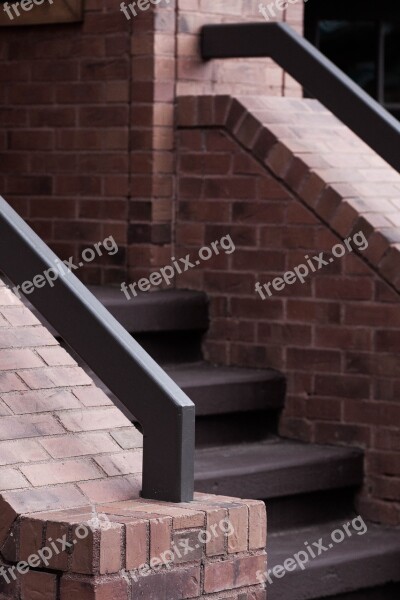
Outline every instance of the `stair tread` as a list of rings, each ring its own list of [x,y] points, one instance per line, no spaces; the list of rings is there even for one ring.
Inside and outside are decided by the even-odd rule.
[[[150,293],[139,293],[137,297],[128,300],[118,287],[108,286],[88,286],[90,290],[96,297],[130,333],[148,332],[175,331],[203,329],[208,328],[208,301],[206,293],[189,290],[161,290]]]
[[[180,386],[196,405],[196,412],[198,416],[257,410],[276,409],[283,407],[284,401],[285,380],[282,374],[272,369],[263,370],[234,367],[216,366],[204,362],[187,364],[168,365],[164,368],[174,381]]]
[[[141,293],[136,297],[128,300],[121,291],[119,287],[109,286],[86,286],[96,297],[123,326],[128,331],[133,334],[140,333],[206,330],[209,324],[208,315],[208,301],[206,293],[188,290],[162,290],[151,293]],[[40,321],[55,335],[57,334],[53,327],[42,317],[38,310],[30,304],[28,300],[24,298],[24,302]]]
[[[264,499],[359,485],[363,478],[363,453],[357,449],[309,444],[277,438],[257,443],[225,446],[200,449],[196,451],[196,490],[240,497],[245,489],[247,497]]]
[[[336,521],[310,527],[270,534],[267,545],[269,561],[268,570],[277,565],[283,565],[286,559],[292,558],[295,553],[306,550],[304,543],[308,542],[317,554],[317,548],[311,544],[322,538],[325,547],[332,543],[332,547],[307,563],[306,567],[303,571],[298,567],[292,572],[287,571],[283,577],[277,578],[270,574],[272,583],[266,583],[269,600],[310,600],[347,593],[357,590],[377,587],[387,583],[400,581],[400,529],[368,524],[368,531],[363,535],[358,535],[351,526],[352,536],[348,537],[343,529],[343,524],[352,520],[352,516],[348,520]],[[341,543],[333,543],[330,534],[336,529],[341,529],[346,537]]]

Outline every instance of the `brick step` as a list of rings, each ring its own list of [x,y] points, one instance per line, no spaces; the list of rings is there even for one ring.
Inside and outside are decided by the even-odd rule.
[[[196,450],[196,490],[199,491],[231,496],[245,493],[246,497],[269,500],[275,498],[285,498],[299,495],[358,486],[363,481],[363,453],[356,449],[308,444],[280,439],[274,439],[259,443],[216,447]]]
[[[266,582],[268,600],[315,600],[325,598],[345,600],[394,600],[400,597],[400,530],[367,523],[368,531],[363,535],[359,535],[350,525],[351,537],[347,537],[342,525],[351,521],[354,515],[348,519],[326,523],[312,527],[296,529],[269,535],[267,546],[269,561],[268,570],[282,564],[299,551],[306,551],[305,541],[318,553],[318,549],[311,544],[322,538],[324,547],[329,548],[314,559],[310,559],[303,571],[298,567],[292,572],[287,571],[282,577],[278,578],[270,574],[273,583]],[[339,543],[333,543],[331,535],[338,528],[345,534],[345,539]],[[278,575],[283,573],[278,569]]]

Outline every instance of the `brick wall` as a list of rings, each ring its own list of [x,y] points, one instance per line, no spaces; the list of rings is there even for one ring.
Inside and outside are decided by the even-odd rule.
[[[153,111],[146,126],[147,136],[153,135],[149,146],[140,141],[135,158],[138,162],[139,171],[134,170],[134,184],[138,179],[138,175],[146,160],[147,191],[132,205],[136,220],[131,226],[131,236],[129,240],[129,275],[133,281],[148,275],[151,270],[170,262],[175,239],[174,214],[177,190],[175,176],[176,163],[174,103],[177,94],[188,93],[267,93],[273,95],[301,95],[300,87],[269,59],[201,62],[199,51],[199,34],[201,26],[208,23],[259,21],[263,19],[258,11],[259,2],[255,0],[235,0],[228,2],[221,0],[170,0],[169,4],[162,3],[158,6],[153,26],[152,64],[153,76],[146,67],[148,78],[153,77]],[[289,7],[278,16],[279,20],[285,20],[298,30],[302,29],[303,3]],[[143,58],[143,64],[149,61],[148,56]]]
[[[179,100],[179,166],[176,256],[195,255],[199,248],[229,234],[237,247],[234,254],[222,253],[176,279],[179,286],[203,290],[210,296],[212,321],[204,349],[212,362],[263,368],[269,366],[283,370],[288,379],[288,392],[281,424],[282,435],[314,442],[353,445],[366,448],[366,479],[359,507],[368,518],[395,523],[400,521],[400,434],[399,429],[400,351],[400,251],[399,214],[400,176],[317,102],[280,98],[245,98],[233,101],[226,97],[186,97]],[[322,251],[329,264],[312,274],[303,285],[299,282],[262,299],[255,291],[256,282],[267,283]],[[362,252],[353,243],[354,251],[329,263],[333,246],[361,229],[368,240],[369,248]]]
[[[140,596],[153,600],[163,597],[172,600],[221,596],[231,600],[265,600],[265,595],[257,579],[257,571],[265,569],[266,516],[263,502],[197,494],[193,502],[179,505],[140,499],[142,463],[142,436],[37,320],[0,280],[0,597],[5,600],[66,600],[72,597],[82,600],[131,600]]]
[[[113,234],[123,250],[101,269],[94,265],[84,271],[87,280],[115,280],[125,271],[126,255],[128,182],[130,174],[128,150],[129,136],[131,66],[131,24],[119,14],[108,0],[92,0],[85,3],[84,23],[2,29],[0,45],[0,68],[1,90],[0,96],[1,158],[0,185],[2,194],[35,229],[62,257],[77,256],[82,249]]]
[[[91,0],[85,3],[84,22],[79,24],[2,29],[0,48],[0,188],[6,198],[62,258],[78,257],[83,249],[113,234],[121,251],[108,261],[98,260],[79,272],[79,276],[91,283],[121,282],[130,274],[134,280],[151,268],[167,264],[171,256],[175,191],[174,117],[173,110],[176,91],[195,92],[215,91],[242,92],[249,89],[276,95],[299,94],[299,87],[288,79],[270,60],[200,63],[198,49],[199,27],[206,22],[260,20],[256,1],[174,0],[166,1],[128,21],[119,10],[119,5],[110,0]],[[302,3],[291,6],[279,16],[299,28]]]

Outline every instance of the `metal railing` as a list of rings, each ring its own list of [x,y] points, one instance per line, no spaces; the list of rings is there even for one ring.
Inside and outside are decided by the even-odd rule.
[[[225,24],[207,25],[202,28],[201,51],[204,60],[234,58],[270,57],[295,79],[313,96],[319,100],[376,152],[393,167],[400,172],[400,123],[310,43],[298,34],[285,23],[254,23],[240,24]]]
[[[138,420],[144,429],[143,485],[142,497],[173,502],[188,502],[193,499],[194,469],[195,406],[183,392],[80,281],[67,269],[50,249],[19,216],[4,199],[0,196],[0,268],[14,284],[20,285],[51,268],[55,268],[63,273],[53,283],[53,287],[46,285],[29,294],[28,299],[63,338],[81,357]]]

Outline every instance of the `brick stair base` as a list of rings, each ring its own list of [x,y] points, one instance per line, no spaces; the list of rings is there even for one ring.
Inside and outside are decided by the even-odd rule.
[[[202,494],[198,493],[192,503],[177,505],[140,499],[23,515],[16,519],[1,549],[3,559],[0,571],[0,598],[15,600],[68,600],[73,597],[82,600],[129,600],[139,598],[150,600],[182,600],[192,598],[201,598],[235,600],[261,600],[266,597],[257,580],[257,572],[265,570],[266,519],[265,506],[262,502]]]

